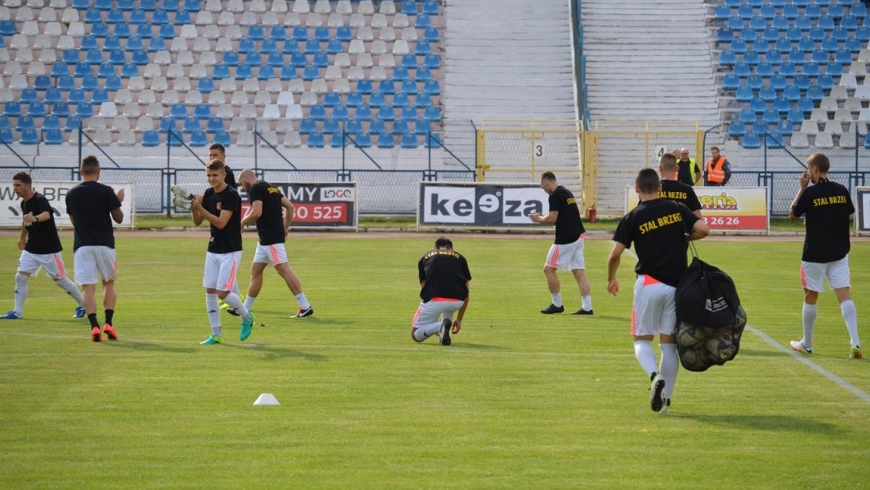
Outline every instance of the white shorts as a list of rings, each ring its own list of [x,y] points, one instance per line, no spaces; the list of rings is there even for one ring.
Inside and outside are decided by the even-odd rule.
[[[418,328],[446,319],[452,319],[454,313],[462,307],[464,300],[458,300],[442,298],[438,298],[420,304],[413,320],[413,327]],[[443,316],[443,319],[439,318]]]
[[[675,288],[646,275],[639,275],[634,286],[634,294],[631,324],[631,334],[637,336],[662,334],[671,335],[675,334],[677,320],[675,306]]]
[[[67,277],[61,253],[45,254],[34,254],[24,250],[22,252],[19,260],[18,271],[28,273],[33,276],[41,266],[53,280],[59,280]]]
[[[231,291],[236,281],[237,272],[241,261],[242,251],[223,253],[222,254],[207,252],[202,283],[203,287],[222,291]]]
[[[811,291],[820,292],[824,292],[824,281],[826,278],[831,289],[837,289],[850,287],[850,273],[848,255],[838,261],[827,263],[819,263],[802,261],[800,275],[801,284],[803,288]]]
[[[105,246],[82,246],[74,252],[74,270],[76,283],[80,285],[91,285],[96,284],[102,281],[114,281],[116,278],[116,250]]]
[[[265,263],[274,266],[287,263],[287,256],[284,242],[270,245],[262,245],[258,244],[255,253],[253,261],[255,263]]]
[[[545,264],[546,266],[561,270],[585,270],[584,245],[585,240],[582,237],[573,243],[560,245],[554,244],[550,247]]]

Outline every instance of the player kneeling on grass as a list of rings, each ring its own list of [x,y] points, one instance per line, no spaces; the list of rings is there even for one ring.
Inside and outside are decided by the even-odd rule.
[[[0,317],[4,320],[22,319],[24,305],[28,292],[28,280],[40,267],[44,268],[49,276],[77,302],[74,318],[83,318],[85,314],[82,295],[74,283],[67,277],[61,253],[62,247],[57,231],[51,206],[46,198],[32,189],[32,179],[26,172],[19,172],[13,176],[13,187],[15,194],[22,198],[21,207],[23,218],[20,238],[17,247],[22,251],[19,261],[18,271],[15,276],[14,309]]]
[[[466,259],[460,254],[454,251],[452,242],[448,238],[441,237],[436,240],[434,249],[426,253],[418,262],[418,273],[421,286],[420,296],[422,300],[413,320],[411,335],[414,341],[421,342],[438,332],[440,345],[451,345],[450,334],[458,334],[469,300],[469,283],[471,276]],[[451,319],[456,312],[456,320]]]
[[[688,267],[687,258],[688,240],[702,239],[710,233],[704,221],[682,203],[660,198],[661,186],[659,176],[655,170],[648,168],[640,171],[636,179],[636,192],[640,195],[641,203],[621,219],[613,238],[614,245],[608,259],[608,292],[615,296],[620,289],[616,276],[622,253],[634,242],[638,260],[635,270],[637,277],[634,287],[634,293],[631,328],[636,358],[651,380],[650,405],[654,412],[668,412],[680,364],[675,335],[676,325],[675,292],[681,278]],[[657,366],[652,342],[656,334],[660,334],[661,363]]]

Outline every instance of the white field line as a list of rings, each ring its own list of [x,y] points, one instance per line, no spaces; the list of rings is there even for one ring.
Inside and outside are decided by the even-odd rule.
[[[782,345],[762,331],[747,325],[746,329],[754,334],[776,349],[789,355],[813,369],[823,376],[836,384],[842,388],[852,393],[870,405],[870,395],[859,389],[845,380],[837,376],[814,362],[808,358]]]

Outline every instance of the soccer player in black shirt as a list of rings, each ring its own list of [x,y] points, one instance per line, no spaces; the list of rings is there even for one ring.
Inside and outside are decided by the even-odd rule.
[[[414,317],[411,330],[412,339],[417,342],[421,342],[438,332],[440,345],[451,345],[451,334],[458,334],[469,300],[469,284],[471,276],[466,259],[453,249],[452,240],[442,237],[436,240],[434,249],[424,254],[418,263],[418,276],[421,287],[420,296],[422,300]],[[456,320],[452,319],[456,312]]]
[[[19,261],[18,270],[15,277],[14,302],[14,309],[0,317],[1,320],[22,319],[24,305],[28,292],[28,280],[41,266],[58,286],[65,290],[78,304],[73,317],[80,318],[85,316],[82,295],[76,286],[67,276],[62,257],[62,247],[57,231],[52,208],[46,198],[32,189],[32,180],[29,174],[22,172],[13,175],[13,190],[21,198],[22,224],[18,247],[22,252]]]
[[[221,160],[211,160],[206,168],[206,175],[210,188],[201,196],[196,196],[190,205],[194,224],[198,226],[204,221],[208,221],[210,225],[210,237],[204,270],[203,285],[206,289],[206,307],[212,333],[202,344],[206,345],[223,343],[218,298],[222,299],[238,312],[242,317],[240,336],[242,342],[252,334],[253,316],[232,289],[235,282],[242,254],[241,217],[241,198],[236,190],[226,184],[224,166]]]
[[[830,161],[824,154],[814,153],[807,158],[807,171],[800,177],[800,186],[789,212],[790,219],[795,220],[805,216],[806,233],[801,264],[801,284],[804,290],[804,301],[802,314],[803,338],[799,341],[790,341],[791,348],[797,352],[812,353],[812,336],[817,313],[818,294],[823,291],[825,278],[835,292],[850,338],[850,359],[861,359],[863,355],[858,334],[857,311],[850,294],[850,273],[848,257],[850,249],[850,216],[856,211],[848,191],[843,185],[829,180],[827,174],[830,168]]]
[[[679,181],[677,159],[673,154],[665,153],[660,160],[659,170],[661,177],[661,185],[660,198],[673,200],[684,204],[699,217],[702,217],[701,204],[692,186],[687,185]]]
[[[102,332],[111,340],[117,340],[117,334],[113,326],[113,320],[116,303],[116,294],[114,283],[117,277],[117,266],[113,222],[120,224],[125,216],[121,207],[124,197],[124,188],[115,193],[111,187],[98,182],[100,175],[100,164],[96,157],[91,155],[84,158],[80,167],[80,174],[83,182],[70,190],[66,197],[67,212],[74,227],[74,268],[76,282],[82,285],[84,307],[91,326],[91,337],[93,342],[100,342]],[[103,287],[103,300],[105,323],[101,332],[97,318],[96,287],[97,282],[101,282]]]
[[[570,270],[579,287],[583,307],[572,314],[579,315],[593,315],[591,292],[591,287],[585,274],[584,237],[585,229],[582,222],[578,205],[572,193],[564,187],[559,185],[554,174],[548,171],[543,173],[541,179],[541,187],[549,196],[549,212],[546,216],[539,213],[530,213],[529,218],[536,223],[555,224],[555,240],[549,251],[543,270],[545,274],[552,301],[549,306],[541,310],[541,313],[548,314],[562,313],[564,309],[560,289],[560,282],[556,270]]]
[[[251,268],[251,279],[244,305],[250,311],[263,285],[263,273],[267,265],[271,265],[282,278],[297,300],[299,308],[294,317],[310,317],[314,312],[303,291],[300,281],[288,263],[285,243],[294,212],[294,206],[277,188],[258,178],[253,170],[247,168],[240,174],[239,183],[248,195],[251,206],[248,213],[243,217],[241,223],[243,227],[252,222],[256,223],[259,240]]]
[[[224,180],[229,187],[238,190],[238,184],[235,178],[233,171],[227,163],[226,156],[226,149],[221,143],[214,143],[209,148],[208,157],[209,161],[218,160],[224,163],[224,168],[226,175]],[[234,309],[230,308],[222,299],[218,301],[221,309],[226,309],[231,314],[238,317],[238,312]],[[233,286],[232,293],[241,296],[238,281],[236,281]]]
[[[637,277],[635,281],[631,326],[636,358],[652,382],[649,404],[654,412],[668,411],[680,363],[674,334],[676,329],[675,290],[687,266],[688,240],[701,239],[709,234],[709,229],[702,220],[681,203],[660,198],[661,187],[658,174],[648,167],[640,171],[636,180],[636,192],[640,195],[641,203],[622,218],[613,237],[614,245],[608,259],[608,292],[616,296],[619,291],[619,283],[616,276],[623,251],[634,243],[638,260],[635,270]],[[660,337],[661,361],[657,367],[652,342],[657,333]]]

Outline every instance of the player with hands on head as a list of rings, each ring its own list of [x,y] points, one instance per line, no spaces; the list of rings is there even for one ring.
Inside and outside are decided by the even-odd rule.
[[[33,190],[31,176],[23,171],[13,175],[13,191],[21,198],[22,224],[18,247],[21,253],[15,278],[14,301],[14,309],[0,317],[3,320],[23,319],[24,304],[28,294],[28,280],[41,266],[57,285],[65,291],[78,303],[73,318],[83,318],[86,312],[83,303],[83,296],[75,284],[67,276],[62,257],[62,246],[58,234],[54,218],[54,213],[47,199],[41,194]]]
[[[414,317],[410,333],[414,342],[422,342],[437,333],[440,345],[450,345],[452,341],[450,335],[458,333],[461,329],[463,318],[469,303],[469,284],[471,277],[466,258],[454,250],[452,241],[444,237],[436,239],[434,248],[422,256],[418,263],[418,277],[421,288],[420,296],[422,300]],[[455,312],[456,318],[452,318]]]
[[[698,240],[710,234],[707,225],[683,203],[660,198],[661,186],[659,176],[653,169],[647,168],[640,171],[636,179],[635,191],[640,195],[641,203],[622,218],[613,237],[614,245],[608,259],[608,274],[607,291],[616,297],[620,289],[617,273],[624,250],[634,243],[638,260],[635,269],[636,274],[631,321],[631,329],[636,359],[651,381],[650,404],[652,411],[668,412],[680,364],[675,337],[677,322],[675,303],[676,288],[688,265],[687,256],[688,240]],[[658,333],[660,339],[661,361],[658,367],[652,342]]]

